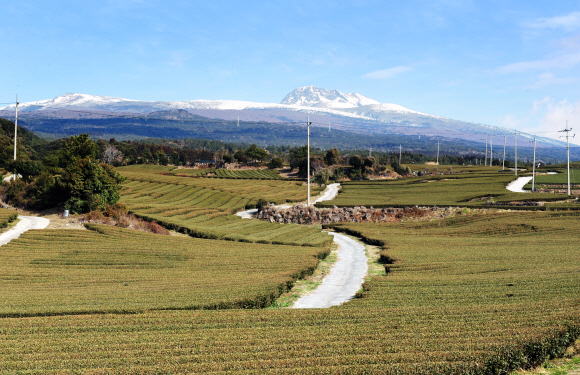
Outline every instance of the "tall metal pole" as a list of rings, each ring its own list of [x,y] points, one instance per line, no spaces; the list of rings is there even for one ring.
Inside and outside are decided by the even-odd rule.
[[[493,135],[491,135],[490,138],[490,159],[489,166],[492,167],[493,161]]]
[[[536,165],[536,135],[534,135],[534,146],[533,165],[533,169],[532,188],[532,192],[535,192],[535,183]]]
[[[400,145],[400,154],[399,161],[399,165],[401,165],[401,161],[402,149],[402,145]]]
[[[518,158],[517,157],[517,129],[515,132],[515,174],[517,177],[517,169],[518,171],[517,162]]]
[[[569,133],[572,129],[573,128],[568,128],[568,121],[566,121],[566,129],[559,132],[566,132],[567,148],[567,194],[569,195],[571,194],[570,185],[570,166],[569,147]]]
[[[485,162],[484,166],[487,166],[487,162],[488,148],[488,136],[486,136],[486,143],[485,158]]]
[[[18,120],[18,106],[19,104],[18,99],[18,95],[16,95],[15,117],[15,125],[14,144],[14,160],[16,160],[17,154],[17,126]]]
[[[505,160],[506,150],[506,146],[507,136],[504,136],[504,151],[503,155],[502,170],[505,170]]]
[[[437,165],[439,165],[439,160],[438,162],[439,157],[440,143],[439,139],[438,141],[438,145],[437,154]]]
[[[308,137],[307,144],[307,205],[310,206],[310,128],[311,122],[309,121],[309,117],[308,115],[307,128],[307,139]]]

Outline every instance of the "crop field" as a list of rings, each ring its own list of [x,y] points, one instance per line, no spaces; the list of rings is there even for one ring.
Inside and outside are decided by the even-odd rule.
[[[172,175],[191,177],[191,176],[204,177],[210,177],[230,179],[241,179],[284,180],[285,178],[281,176],[277,170],[267,169],[236,170],[218,169],[175,169],[171,171]]]
[[[427,206],[435,205],[442,206],[484,206],[488,201],[497,202],[526,201],[554,201],[566,199],[566,195],[559,194],[547,195],[540,195],[528,193],[513,193],[505,189],[506,185],[516,177],[511,173],[500,173],[497,168],[492,169],[488,167],[488,171],[466,171],[448,175],[425,177],[418,177],[387,181],[371,181],[345,182],[336,200],[318,203],[318,207],[363,205],[377,207],[410,206],[414,205]]]
[[[558,185],[567,184],[568,175],[565,169],[559,173],[551,175],[540,175],[536,176],[536,183],[540,185]],[[576,185],[580,185],[580,170],[576,169],[570,169],[570,180],[571,184]]]
[[[328,249],[304,247],[238,243],[185,237],[163,236],[108,226],[91,224],[92,230],[32,230],[0,248],[0,271],[1,283],[0,316],[41,315],[100,312],[136,312],[155,309],[202,309],[242,307],[251,308],[268,306],[298,278],[315,269],[318,259]]]
[[[580,218],[576,213],[512,213],[456,217],[437,222],[384,224],[341,224],[336,229],[360,233],[368,239],[384,245],[383,257],[389,273],[366,282],[361,298],[331,309],[291,310],[150,311],[137,314],[113,314],[0,319],[0,372],[5,373],[111,373],[321,373],[433,374],[448,373],[497,374],[516,367],[537,364],[551,355],[560,354],[580,333],[580,253],[578,249]]]
[[[238,241],[293,245],[326,246],[332,242],[332,238],[316,228],[296,225],[286,225],[254,220],[244,220],[232,214],[236,212],[252,206],[261,198],[277,204],[306,199],[306,189],[302,182],[265,180],[226,180],[203,178],[193,178],[170,176],[162,174],[167,170],[136,167],[118,168],[127,179],[121,192],[121,203],[125,204],[130,211],[143,218],[157,221],[166,227],[184,232],[197,237]],[[317,187],[312,189],[313,195],[318,194],[322,189]]]

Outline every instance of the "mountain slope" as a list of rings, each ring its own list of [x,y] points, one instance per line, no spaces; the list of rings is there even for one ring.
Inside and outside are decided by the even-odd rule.
[[[376,104],[380,104],[380,103],[372,99],[356,93],[344,94],[337,90],[327,90],[312,86],[307,86],[305,87],[297,88],[287,95],[279,104],[325,108],[340,109],[357,107]]]
[[[24,103],[19,106],[19,112],[31,125],[43,123],[46,129],[40,129],[36,125],[34,130],[46,133],[55,133],[50,123],[62,119],[100,119],[129,118],[157,112],[163,112],[180,110],[188,113],[173,114],[175,120],[183,119],[190,114],[216,120],[236,121],[239,117],[242,121],[265,122],[274,127],[284,125],[304,125],[308,115],[314,127],[329,127],[353,133],[390,135],[426,136],[474,142],[484,145],[486,137],[493,135],[497,143],[505,137],[507,145],[514,145],[514,132],[509,129],[455,120],[417,112],[395,104],[383,104],[359,94],[345,94],[337,90],[326,90],[311,85],[293,90],[279,103],[263,103],[229,100],[155,101],[141,101],[119,98],[81,94],[66,94],[53,99]],[[548,138],[541,138],[541,147],[550,146],[563,146],[562,142]],[[0,109],[0,117],[10,118],[13,114],[14,105]],[[532,135],[522,134],[518,136],[530,140]],[[107,121],[108,125],[115,121]]]

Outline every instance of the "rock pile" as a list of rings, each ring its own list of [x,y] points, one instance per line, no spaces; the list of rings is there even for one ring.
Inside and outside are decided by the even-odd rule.
[[[362,206],[337,208],[335,205],[332,209],[318,209],[312,206],[298,205],[288,208],[282,208],[269,204],[256,214],[258,219],[287,224],[328,224],[346,222],[395,222],[400,221],[405,218],[418,218],[427,216],[432,217],[445,217],[452,209],[433,207],[432,208],[424,207],[387,208],[377,209],[372,207],[368,208]]]

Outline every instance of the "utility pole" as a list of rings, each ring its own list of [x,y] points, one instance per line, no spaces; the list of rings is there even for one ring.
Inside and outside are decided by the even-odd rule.
[[[489,166],[492,167],[493,161],[493,135],[491,135],[490,138],[490,159]]]
[[[515,130],[515,174],[517,177],[517,169],[518,171],[517,162],[518,158],[517,157],[517,130]]]
[[[570,189],[570,167],[569,146],[569,133],[572,129],[573,128],[568,128],[568,121],[566,121],[566,129],[558,132],[566,132],[567,148],[567,193],[569,196],[571,192]],[[571,137],[575,138],[575,134]]]
[[[484,166],[487,166],[487,162],[488,150],[488,137],[486,134],[486,144],[485,157],[485,161]]]
[[[16,95],[15,117],[15,125],[14,144],[14,160],[16,160],[17,154],[17,131],[18,113],[18,106],[19,104],[18,99],[18,95]]]
[[[532,188],[532,192],[535,192],[535,183],[536,165],[536,135],[534,135],[534,142],[533,140],[534,145],[533,164]]]
[[[309,121],[309,117],[308,115],[307,126],[307,205],[310,206],[310,128],[311,122]]]
[[[438,143],[437,146],[438,144],[437,155],[437,159],[436,164],[439,165],[439,160],[438,162],[439,156],[440,142],[438,139]]]
[[[402,145],[400,145],[400,154],[399,161],[399,165],[401,165],[401,161],[402,149]]]
[[[505,170],[505,162],[506,146],[507,136],[504,136],[504,150],[503,157],[502,170]]]

